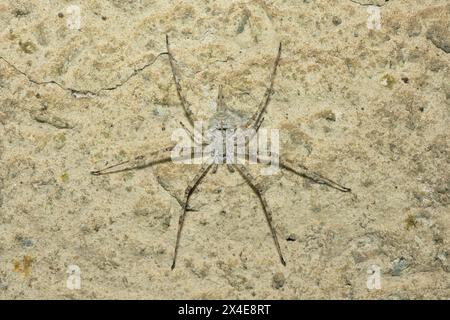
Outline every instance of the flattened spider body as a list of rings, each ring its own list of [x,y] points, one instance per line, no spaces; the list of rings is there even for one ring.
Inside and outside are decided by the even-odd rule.
[[[218,87],[217,110],[208,123],[208,131],[222,136],[223,152],[217,156],[222,157],[222,163],[226,163],[226,132],[234,134],[240,129],[245,130],[250,129],[256,134],[263,120],[263,115],[269,103],[273,90],[274,81],[281,54],[281,42],[277,54],[269,80],[270,85],[266,90],[262,101],[251,118],[245,122],[239,114],[226,107],[223,99],[222,88]],[[148,154],[129,159],[120,163],[109,166],[100,170],[92,171],[92,175],[101,175],[137,169],[172,160],[171,152],[175,146],[171,145],[161,150],[155,151]],[[263,188],[255,180],[245,165],[239,162],[226,165],[230,172],[238,172],[254,192],[259,199],[273,238],[281,263],[286,264],[282,254],[275,228],[272,222],[272,214],[265,197]],[[213,173],[217,171],[218,164],[214,161],[214,157],[210,157],[203,164],[193,179],[186,188],[184,201],[180,203],[182,210],[179,220],[177,235],[171,269],[175,267],[182,230],[186,215],[189,210],[188,204],[191,196],[202,180],[207,175],[211,168]],[[196,131],[194,124],[194,117],[190,106],[183,96],[179,79],[176,73],[175,61],[169,47],[169,39],[166,34],[166,45],[173,78],[175,84],[178,97],[190,124],[194,129],[194,133],[181,123],[196,144],[203,143],[196,141],[199,133],[203,141],[210,142],[209,138]],[[320,184],[323,184],[343,192],[350,192],[351,190],[311,170],[300,164],[294,164],[290,161],[279,158],[279,164],[281,168]],[[263,156],[257,155],[258,161],[265,161]]]

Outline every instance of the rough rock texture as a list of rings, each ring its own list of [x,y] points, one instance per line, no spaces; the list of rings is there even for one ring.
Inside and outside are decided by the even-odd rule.
[[[450,298],[450,54],[450,6],[446,0],[319,1],[177,1],[155,0],[123,1],[77,1],[81,9],[81,30],[67,27],[69,1],[0,1],[0,299],[47,298],[269,298],[294,299],[306,298],[371,299]],[[140,152],[160,149],[171,143],[171,133],[185,120],[170,73],[164,40],[166,32],[170,36],[183,87],[197,117],[205,120],[213,114],[218,85],[223,84],[227,104],[249,118],[263,95],[279,41],[284,45],[273,96],[262,127],[280,129],[282,154],[352,188],[353,193],[343,193],[302,179],[289,173],[257,178],[264,183],[287,266],[281,266],[258,199],[240,177],[222,168],[214,175],[208,175],[193,197],[183,233],[177,268],[170,270],[180,208],[178,200],[199,167],[169,163],[133,172],[97,177],[88,172]],[[69,290],[66,286],[68,265],[78,265],[81,270],[81,290]],[[381,290],[367,289],[368,267],[374,264],[381,268]],[[381,9],[382,29],[368,30],[368,3]],[[260,167],[250,168],[256,176]]]

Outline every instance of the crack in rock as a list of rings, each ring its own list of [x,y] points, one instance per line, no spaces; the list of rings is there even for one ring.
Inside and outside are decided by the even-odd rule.
[[[52,80],[46,81],[39,81],[34,79],[29,75],[21,70],[2,56],[0,56],[0,60],[2,60],[13,69],[20,74],[27,78],[29,82],[38,85],[55,85],[65,91],[69,91],[72,96],[77,99],[84,98],[91,98],[99,95],[100,92],[105,91],[112,91],[122,86],[127,83],[130,79],[134,77],[147,68],[155,63],[160,56],[168,54],[167,52],[161,52],[150,62],[139,68],[133,70],[133,72],[123,81],[119,83],[109,87],[102,88],[96,91],[87,90],[81,89],[76,89],[64,86],[56,81]]]
[[[162,180],[160,176],[156,176],[156,179],[159,185],[173,198],[178,202],[181,207],[184,207],[184,201],[179,198],[172,190],[170,190],[169,186]],[[192,208],[188,205],[186,209],[186,211],[198,211]]]
[[[361,6],[374,6],[381,7],[386,6],[389,2],[389,0],[385,0],[385,3],[381,4],[371,2],[369,3],[362,3],[358,1],[354,0],[349,0],[352,2]]]

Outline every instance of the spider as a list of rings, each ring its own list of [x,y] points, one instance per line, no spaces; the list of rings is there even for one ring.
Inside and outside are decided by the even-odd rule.
[[[280,42],[269,80],[270,85],[266,89],[262,100],[256,111],[248,121],[244,121],[234,112],[225,105],[221,86],[218,87],[217,110],[209,122],[209,130],[223,136],[226,130],[234,131],[238,129],[253,129],[256,133],[264,119],[263,115],[266,110],[273,92],[274,81],[281,54],[282,46]],[[95,171],[90,172],[94,175],[102,175],[138,169],[173,160],[171,153],[176,145],[171,145],[161,150],[153,151]],[[286,265],[272,220],[272,213],[267,203],[262,185],[256,182],[255,178],[241,162],[226,165],[230,173],[238,172],[257,196],[260,202],[272,236],[281,264]],[[180,204],[182,208],[178,224],[178,228],[171,269],[175,268],[182,231],[187,212],[191,210],[188,205],[190,198],[203,179],[212,168],[213,175],[217,170],[219,164],[210,158],[202,164],[200,169],[185,189],[184,200]],[[337,183],[316,172],[312,171],[300,164],[295,165],[289,160],[278,158],[279,167],[295,174],[311,180],[316,183],[326,185],[343,192],[350,192],[351,189]],[[189,123],[194,129],[194,134],[181,121],[180,123],[189,134],[195,145],[200,143],[195,138],[197,133],[194,124],[194,116],[190,105],[185,99],[176,70],[175,60],[170,49],[168,34],[166,37],[166,46],[172,74],[179,100]],[[257,155],[258,161],[263,162],[263,156]],[[227,155],[224,152],[221,156],[225,159]],[[243,154],[238,154],[237,158],[242,158]]]

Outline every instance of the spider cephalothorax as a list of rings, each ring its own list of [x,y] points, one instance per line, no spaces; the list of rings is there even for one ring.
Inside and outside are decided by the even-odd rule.
[[[188,120],[193,129],[191,130],[182,124],[190,136],[194,145],[190,154],[194,154],[195,146],[203,146],[211,143],[211,136],[219,136],[219,140],[222,145],[221,148],[213,148],[209,156],[202,157],[202,166],[185,190],[184,201],[180,203],[182,207],[182,212],[180,216],[172,266],[172,270],[175,266],[181,234],[188,208],[189,199],[197,187],[210,170],[215,174],[219,164],[226,164],[230,172],[238,172],[259,198],[275,244],[281,263],[285,266],[285,261],[283,257],[276,232],[272,222],[272,214],[266,200],[263,187],[258,184],[247,168],[243,161],[247,155],[245,150],[243,154],[232,152],[233,157],[237,161],[226,161],[230,154],[226,152],[226,140],[231,138],[233,146],[239,143],[239,132],[251,132],[250,136],[243,142],[245,147],[259,129],[263,120],[263,115],[269,103],[273,90],[275,76],[280,59],[282,46],[280,42],[277,54],[269,80],[269,86],[266,90],[262,101],[253,115],[248,121],[243,121],[239,115],[225,106],[221,87],[218,89],[217,110],[208,123],[209,137],[195,128],[193,114],[190,106],[183,95],[179,79],[176,73],[175,61],[170,50],[168,35],[166,41],[167,52],[178,97]],[[172,156],[175,145],[171,145],[163,149],[138,156],[102,169],[90,172],[94,175],[100,175],[142,168],[163,162],[174,160]],[[347,192],[351,190],[311,170],[300,164],[294,164],[290,161],[280,158],[277,153],[277,164],[281,168],[320,184],[324,184],[343,192]],[[275,152],[271,151],[264,155],[256,154],[257,161],[267,164],[267,157],[273,157]],[[217,149],[222,149],[218,153]]]
[[[244,125],[245,121],[242,118],[242,116],[233,110],[227,107],[223,101],[222,88],[220,85],[219,90],[217,106],[216,111],[208,122],[208,130],[234,130]]]

